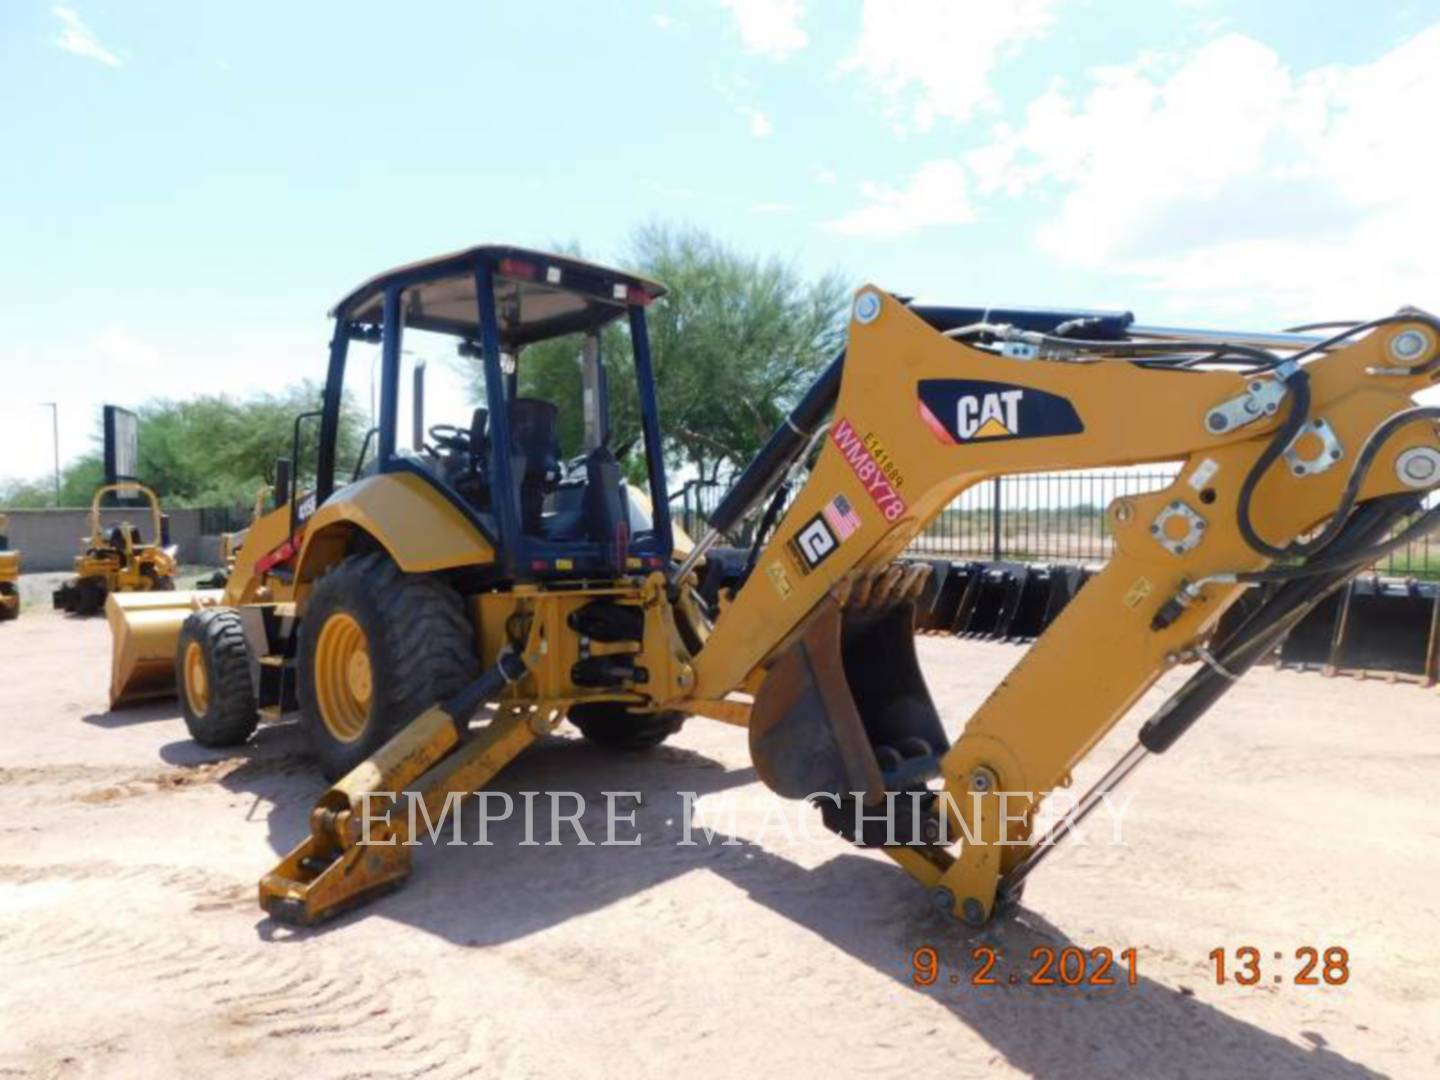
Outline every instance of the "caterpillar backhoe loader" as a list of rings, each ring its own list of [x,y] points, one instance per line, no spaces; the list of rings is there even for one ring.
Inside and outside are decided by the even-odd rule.
[[[811,800],[836,834],[882,851],[932,892],[940,908],[976,925],[1017,899],[1025,878],[1064,835],[1149,755],[1164,752],[1304,613],[1374,558],[1437,524],[1422,498],[1440,479],[1439,409],[1416,407],[1410,397],[1440,374],[1440,324],[1418,310],[1313,332],[1259,334],[1139,327],[1128,313],[1005,311],[912,305],[870,284],[857,291],[849,315],[848,342],[717,506],[709,532],[684,554],[674,550],[645,317],[660,285],[576,260],[512,248],[481,247],[405,267],[367,281],[335,307],[314,509],[294,560],[294,601],[240,607],[252,680],[229,691],[278,708],[293,689],[307,736],[332,784],[310,815],[310,834],[259,882],[260,904],[277,921],[312,924],[403,880],[410,870],[406,814],[381,815],[406,788],[436,817],[450,793],[476,791],[529,744],[568,717],[589,739],[632,747],[658,744],[689,714],[744,726],[759,778],[782,797]],[[921,677],[912,643],[916,606],[928,602],[929,565],[903,558],[914,536],[965,488],[1004,473],[1178,461],[1168,488],[1116,500],[1106,511],[1117,550],[950,742]],[[431,428],[434,447],[399,449],[395,406],[405,333],[444,332],[484,365],[486,403],[466,426]],[[1192,676],[1142,728],[1137,743],[1046,836],[1035,835],[1035,810],[1164,670],[1191,664]],[[600,328],[616,319],[629,324],[652,515],[632,513],[610,439]],[[556,451],[556,405],[516,394],[526,346],[562,334],[580,334],[585,448],[567,464]],[[347,349],[357,339],[382,347],[378,455],[363,477],[336,485],[334,451]],[[763,504],[767,508],[748,557],[721,556],[720,538]]]
[[[0,513],[0,621],[15,619],[19,616],[21,603],[19,590],[20,552],[10,550],[8,536],[8,517]]]
[[[108,595],[124,592],[160,592],[173,590],[177,550],[170,542],[168,520],[161,511],[159,499],[151,489],[142,484],[126,482],[101,485],[94,494],[90,509],[90,533],[83,552],[74,559],[74,577],[52,594],[54,608],[82,616],[97,614],[104,606]],[[145,541],[137,527],[126,520],[106,531],[101,522],[101,507],[104,496],[111,494],[142,496],[148,503],[151,517],[151,540]]]
[[[241,531],[224,535],[221,554],[226,566],[213,587],[189,590],[110,594],[104,606],[112,637],[110,704],[112,709],[174,696],[179,686],[185,718],[193,736],[206,745],[227,745],[223,735],[217,735],[205,721],[210,712],[209,686],[215,663],[187,630],[214,623],[214,617],[201,614],[208,608],[232,608],[255,601],[287,600],[290,596],[290,582],[286,564],[293,525],[288,501],[265,513],[264,500],[272,491],[268,486],[257,492],[251,523]],[[288,461],[281,459],[279,472],[288,474]],[[276,491],[285,491],[283,476]]]

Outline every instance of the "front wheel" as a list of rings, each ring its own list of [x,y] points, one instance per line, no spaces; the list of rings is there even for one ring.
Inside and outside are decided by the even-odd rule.
[[[250,674],[249,654],[240,614],[232,608],[207,608],[190,614],[182,625],[177,644],[175,672],[184,721],[191,736],[200,745],[213,748],[240,745],[247,741],[258,725],[259,716]]]
[[[298,685],[303,729],[327,779],[336,780],[355,768],[419,713],[456,693],[479,675],[472,630],[460,595],[435,576],[403,573],[385,554],[374,553],[347,557],[317,582],[301,620],[298,644]]]
[[[621,702],[590,702],[571,706],[567,717],[589,741],[611,749],[636,752],[656,748],[671,735],[679,731],[685,719],[684,714],[673,712],[641,713],[629,711]]]

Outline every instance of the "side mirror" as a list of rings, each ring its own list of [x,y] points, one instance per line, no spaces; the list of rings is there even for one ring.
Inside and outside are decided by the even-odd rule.
[[[277,508],[291,501],[291,460],[286,457],[278,457],[275,461],[273,491],[274,504]]]

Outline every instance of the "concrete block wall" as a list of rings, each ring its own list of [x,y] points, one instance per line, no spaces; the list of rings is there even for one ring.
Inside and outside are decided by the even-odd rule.
[[[9,547],[21,551],[23,573],[70,570],[76,555],[80,554],[89,535],[89,509],[69,508],[29,510],[0,508],[8,518]],[[178,546],[181,563],[210,564],[218,553],[218,538],[201,538],[199,510],[176,509],[166,511],[170,521],[171,542]],[[102,509],[101,520],[106,529],[125,521],[135,524],[147,542],[151,540],[151,522],[148,509],[142,508]]]

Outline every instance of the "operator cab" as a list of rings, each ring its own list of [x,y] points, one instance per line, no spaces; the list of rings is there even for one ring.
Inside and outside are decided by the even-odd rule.
[[[342,482],[384,472],[411,472],[440,490],[496,549],[502,574],[517,579],[604,577],[652,571],[668,564],[673,546],[645,318],[645,307],[665,293],[658,283],[576,259],[507,246],[483,246],[402,267],[368,280],[340,301],[332,313],[336,320],[321,426],[316,502],[324,502],[333,490],[338,466]],[[483,374],[483,398],[466,414],[425,426],[422,383],[415,382],[411,447],[398,445],[405,335],[449,337],[458,356],[477,364]],[[630,490],[612,442],[609,386],[601,332],[617,322],[627,331],[637,383],[646,479],[641,491]],[[378,395],[374,422],[352,471],[335,459],[347,355],[352,341],[378,345]],[[560,340],[573,345],[579,378],[573,400],[551,400],[521,393],[527,350]],[[562,417],[568,417],[573,447],[562,446]]]

